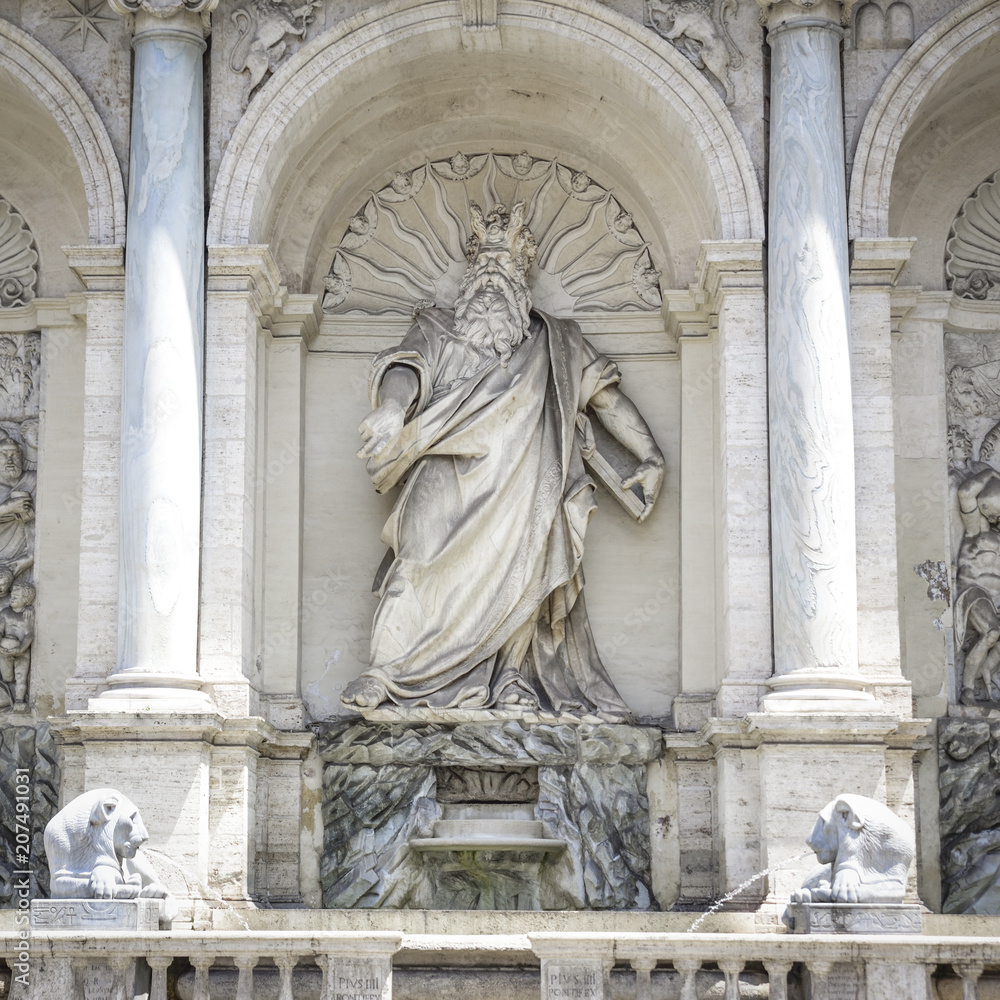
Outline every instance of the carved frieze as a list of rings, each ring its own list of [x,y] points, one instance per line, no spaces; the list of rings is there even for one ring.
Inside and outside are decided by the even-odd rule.
[[[710,74],[719,84],[727,104],[733,103],[734,93],[730,70],[740,69],[744,60],[727,29],[727,19],[737,11],[737,0],[644,0],[644,22],[670,42],[696,66]]]
[[[231,51],[229,63],[234,73],[246,73],[242,107],[247,108],[251,95],[264,79],[265,75],[273,71],[289,53],[289,39],[303,39],[315,18],[315,10],[322,5],[322,0],[308,0],[304,3],[295,5],[287,0],[252,0],[247,5],[232,12],[230,16],[237,32],[237,39]]]
[[[31,648],[35,633],[34,616],[35,589],[33,580],[35,497],[37,461],[41,339],[39,333],[0,335],[0,710],[26,711]]]
[[[961,298],[980,301],[989,300],[1000,302],[1000,176],[999,172],[986,179],[964,203],[952,226],[950,236],[946,245],[945,268],[949,286]]]
[[[35,297],[38,275],[37,271],[38,255],[34,239],[25,221],[9,202],[0,197],[0,308],[11,308],[26,305]]]
[[[1000,361],[993,358],[1000,353],[1000,335],[965,335],[950,333],[946,336],[949,478],[953,514],[952,553],[954,564],[953,613],[956,684],[955,699],[970,707],[1000,703],[1000,611],[1000,448]]]
[[[656,311],[661,307],[659,272],[650,256],[649,243],[637,229],[632,216],[614,195],[581,170],[527,153],[459,153],[400,172],[355,212],[333,254],[325,280],[324,313],[405,314],[430,306],[452,308],[467,264],[469,206],[473,201],[485,206],[526,202],[526,224],[537,239],[538,251],[531,273],[535,305],[556,316],[589,312]]]

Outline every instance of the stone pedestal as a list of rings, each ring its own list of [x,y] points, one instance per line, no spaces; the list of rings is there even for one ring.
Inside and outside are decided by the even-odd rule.
[[[77,930],[89,933],[102,933],[108,931],[128,931],[145,932],[158,930],[163,909],[163,900],[155,898],[139,898],[128,900],[66,899],[32,900],[30,910],[30,926],[36,930]]]
[[[603,1000],[610,997],[609,973],[614,964],[614,952],[612,943],[591,942],[587,948],[579,942],[561,940],[528,934],[532,950],[540,958],[541,1000]]]

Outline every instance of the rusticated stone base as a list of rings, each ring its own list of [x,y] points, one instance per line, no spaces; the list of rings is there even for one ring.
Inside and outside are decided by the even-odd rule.
[[[511,720],[489,724],[388,724],[360,720],[318,725],[318,751],[323,763],[324,852],[320,872],[325,907],[373,907],[448,909],[656,909],[651,890],[648,800],[646,794],[646,767],[660,753],[661,735],[659,729],[611,724],[537,724]],[[432,852],[411,850],[410,841],[435,836],[435,822],[455,815],[524,818],[541,821],[543,837],[566,843],[565,850],[539,855],[535,863],[505,869],[490,849]]]

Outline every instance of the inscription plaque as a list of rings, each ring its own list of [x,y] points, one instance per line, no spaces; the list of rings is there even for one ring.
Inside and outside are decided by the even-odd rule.
[[[352,957],[346,956],[336,956],[333,960],[333,967],[331,1000],[391,1000],[391,963],[389,959],[365,956]]]
[[[542,985],[541,1000],[604,1000],[604,974],[603,965],[600,959],[588,960],[584,959],[573,961],[543,959],[541,965]]]

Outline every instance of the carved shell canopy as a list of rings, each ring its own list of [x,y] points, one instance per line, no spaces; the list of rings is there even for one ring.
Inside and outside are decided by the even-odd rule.
[[[982,183],[971,197],[966,200],[952,226],[950,237],[946,245],[945,268],[949,286],[959,297],[976,300],[1000,300],[1000,184],[1000,171]]]
[[[660,307],[659,273],[650,255],[649,246],[618,199],[586,174],[553,160],[535,158],[526,153],[461,153],[396,174],[392,182],[373,194],[353,216],[337,248],[325,280],[324,313],[411,314],[418,305],[453,306],[467,262],[465,252],[472,201],[487,207],[525,201],[527,222],[538,243],[538,253],[529,275],[533,301],[540,309],[559,315],[587,312],[657,311]]]
[[[0,308],[9,308],[26,305],[35,297],[38,276],[36,267],[38,259],[34,239],[24,220],[6,200],[0,197]]]

